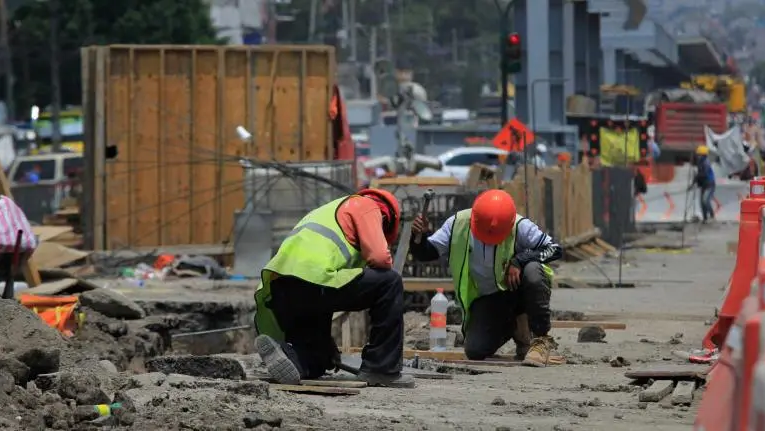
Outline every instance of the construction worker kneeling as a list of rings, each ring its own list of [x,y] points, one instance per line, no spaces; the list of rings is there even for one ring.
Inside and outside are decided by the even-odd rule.
[[[550,353],[558,346],[549,334],[551,327],[550,303],[552,270],[546,264],[562,257],[562,249],[532,221],[517,214],[514,199],[502,190],[488,190],[477,197],[471,209],[463,210],[451,217],[433,234],[428,220],[421,216],[414,220],[412,233],[428,235],[428,240],[418,243],[411,241],[410,251],[415,259],[421,261],[433,261],[446,254],[453,278],[456,299],[462,310],[465,355],[472,360],[482,360],[491,356],[511,338],[516,341],[516,354],[526,365],[541,366],[560,361],[560,357],[551,358]]]
[[[272,378],[281,383],[294,385],[302,379],[318,378],[335,367],[340,360],[340,353],[331,335],[333,312],[370,310],[371,330],[368,343],[363,350],[359,378],[371,385],[402,387],[414,387],[413,376],[401,374],[403,351],[403,280],[393,269],[389,246],[397,239],[400,222],[400,207],[396,198],[388,191],[376,189],[365,189],[354,195],[338,199],[309,212],[295,227],[263,270],[261,283],[256,290],[256,349],[265,363]]]

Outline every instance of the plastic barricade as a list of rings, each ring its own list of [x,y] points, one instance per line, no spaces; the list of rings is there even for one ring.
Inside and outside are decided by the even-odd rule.
[[[741,389],[744,342],[743,338],[744,326],[748,320],[759,312],[759,299],[756,295],[744,299],[741,310],[730,330],[729,336],[721,350],[719,359],[714,365],[707,377],[707,388],[703,395],[694,427],[694,431],[708,431],[717,430],[722,431],[735,430],[740,415],[739,408],[742,396]]]
[[[760,177],[750,181],[750,192],[748,197],[741,202],[739,233],[736,265],[717,320],[703,340],[703,347],[709,349],[721,347],[735,318],[739,313],[743,301],[750,293],[751,283],[755,276],[759,257],[760,238],[762,233],[760,214],[761,208],[765,207],[765,178]]]

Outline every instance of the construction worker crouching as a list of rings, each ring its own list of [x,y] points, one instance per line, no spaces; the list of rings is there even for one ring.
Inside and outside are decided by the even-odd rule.
[[[455,296],[463,314],[462,332],[465,338],[464,345],[465,355],[472,360],[482,360],[492,355],[510,339],[515,339],[518,355],[526,365],[545,366],[552,350],[557,349],[557,344],[549,334],[551,327],[550,299],[552,270],[546,264],[562,257],[562,249],[532,221],[517,214],[513,197],[501,190],[488,190],[478,196],[471,209],[463,210],[451,217],[433,234],[427,219],[421,216],[414,220],[412,233],[428,235],[428,240],[420,243],[411,242],[410,250],[415,259],[421,261],[432,261],[447,254],[455,291]],[[530,340],[515,331],[527,321],[517,318],[523,314],[528,314],[528,325],[534,338]]]
[[[403,353],[403,280],[393,269],[389,246],[397,239],[400,222],[400,207],[396,198],[388,191],[376,189],[364,189],[353,195],[337,199],[310,212],[295,227],[263,270],[256,294],[256,349],[265,363],[272,378],[283,384],[297,384],[302,379],[318,378],[335,367],[340,359],[340,353],[331,333],[333,312],[370,310],[371,330],[368,344],[364,347],[359,378],[371,385],[406,387],[414,387],[413,376],[401,374]]]

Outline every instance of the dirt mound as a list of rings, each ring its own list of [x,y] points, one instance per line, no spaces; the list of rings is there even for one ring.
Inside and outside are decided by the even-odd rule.
[[[103,359],[108,360],[115,364],[119,370],[144,371],[144,360],[162,355],[168,347],[169,341],[169,336],[161,321],[157,319],[144,321],[125,321],[108,317],[87,307],[80,307],[85,315],[85,321],[82,327],[69,340],[63,363],[63,367],[89,365]]]
[[[13,300],[0,300],[0,340],[0,354],[15,355],[29,350],[30,346],[42,346],[63,350],[67,345],[66,341],[59,332],[45,324],[37,315]]]

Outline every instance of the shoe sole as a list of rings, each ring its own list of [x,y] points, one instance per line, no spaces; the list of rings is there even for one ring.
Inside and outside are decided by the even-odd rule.
[[[546,367],[547,365],[543,363],[531,360],[524,359],[521,363],[522,365],[534,367]]]
[[[390,380],[380,379],[372,377],[366,376],[362,374],[357,377],[360,380],[366,382],[368,386],[373,387],[402,388],[416,388],[416,383],[413,378],[410,380],[405,381],[397,380]]]
[[[259,335],[255,341],[255,348],[268,369],[269,376],[281,384],[300,384],[300,375],[296,366],[287,356],[283,351],[280,345],[272,338],[266,335]]]

